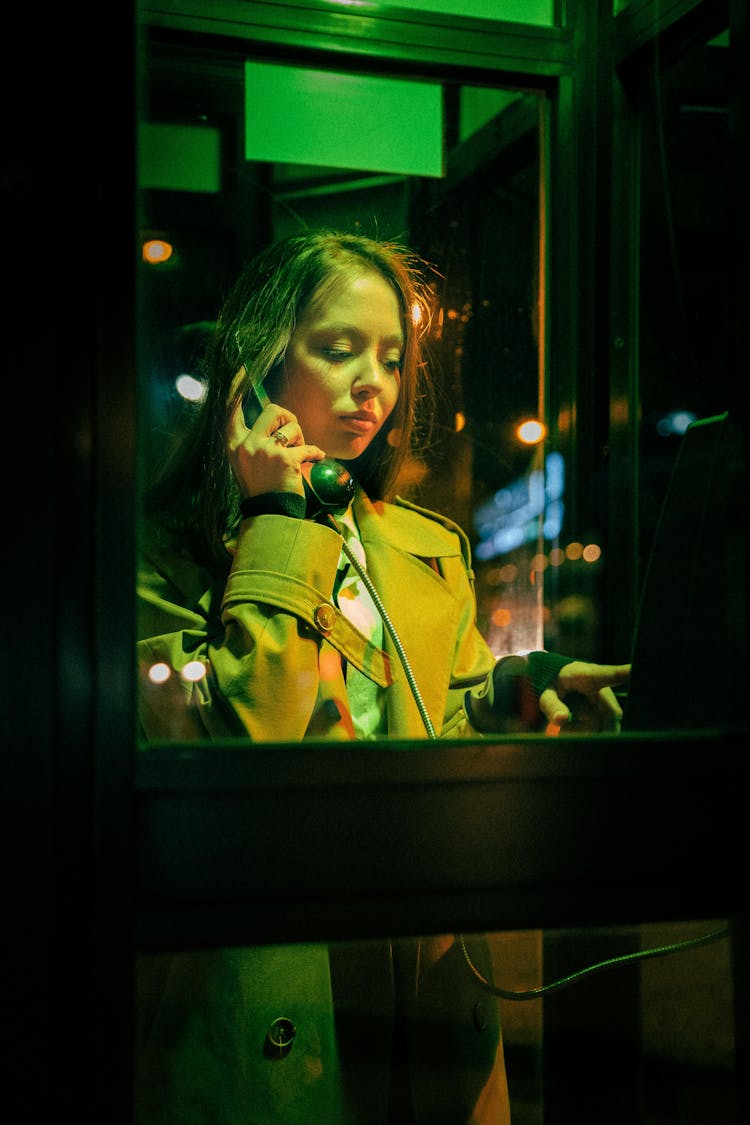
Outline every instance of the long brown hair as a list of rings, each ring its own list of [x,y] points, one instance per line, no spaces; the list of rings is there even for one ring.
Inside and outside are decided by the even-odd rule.
[[[424,368],[422,340],[429,326],[430,311],[425,262],[404,245],[354,234],[318,230],[290,236],[274,243],[247,264],[223,301],[205,358],[207,393],[164,472],[145,497],[145,509],[192,554],[207,563],[226,559],[223,543],[239,522],[239,492],[226,455],[225,438],[229,416],[253,385],[264,382],[280,368],[299,316],[307,304],[329,284],[361,275],[363,269],[379,273],[394,289],[400,302],[405,340],[401,366],[401,383],[397,407],[364,455],[346,464],[371,499],[391,499],[402,469],[417,436],[428,433],[432,411],[432,389]],[[232,394],[232,383],[243,365],[246,377]]]

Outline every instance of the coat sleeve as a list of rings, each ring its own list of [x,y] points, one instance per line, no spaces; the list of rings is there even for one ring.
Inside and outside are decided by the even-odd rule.
[[[242,522],[226,582],[211,582],[208,574],[172,555],[149,553],[139,570],[137,647],[140,727],[142,736],[148,740],[243,736],[255,741],[299,741],[305,736],[318,700],[320,646],[320,605],[329,605],[340,552],[340,538],[331,528],[282,516],[263,515]]]
[[[546,688],[553,685],[560,670],[573,659],[569,656],[543,651],[530,652],[523,655],[512,654],[496,659],[476,626],[473,582],[469,568],[462,579],[455,566],[444,568],[444,573],[456,591],[460,612],[460,621],[442,738],[479,737],[486,735],[542,732],[546,723],[539,707],[539,697]]]

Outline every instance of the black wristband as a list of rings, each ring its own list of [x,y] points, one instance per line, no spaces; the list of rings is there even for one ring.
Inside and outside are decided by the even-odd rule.
[[[553,685],[560,671],[576,658],[545,651],[533,651],[526,654],[528,670],[528,679],[532,690],[538,698],[549,687]]]
[[[307,504],[306,497],[293,492],[270,492],[244,499],[240,505],[240,511],[243,519],[264,514],[271,514],[282,515],[298,519],[305,519]]]

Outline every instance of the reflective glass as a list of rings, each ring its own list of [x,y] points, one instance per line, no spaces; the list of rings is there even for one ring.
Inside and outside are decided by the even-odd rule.
[[[481,1121],[533,1125],[552,1120],[709,1121],[714,1125],[735,1125],[737,1120],[730,929],[723,918],[647,925],[460,935],[215,949],[142,955],[138,962],[135,1123],[220,1121],[227,1125],[252,1120],[327,1124]]]
[[[638,436],[637,511],[641,600],[632,694],[633,726],[666,729],[704,729],[718,726],[741,727],[746,723],[746,526],[743,380],[737,378],[733,325],[737,316],[737,272],[732,234],[732,216],[739,203],[733,192],[733,156],[727,32],[697,41],[677,58],[665,57],[656,40],[631,90],[638,108],[640,225],[637,279],[638,353]],[[689,662],[696,648],[722,653],[722,673],[710,666],[688,669],[685,678],[657,693],[655,679],[667,664]]]
[[[209,55],[197,51],[188,59],[162,48],[147,56],[144,72],[144,111],[140,134],[141,168],[140,363],[142,488],[144,495],[206,394],[205,357],[223,295],[246,259],[272,241],[303,231],[330,227],[408,244],[424,261],[426,325],[423,342],[435,408],[434,422],[401,468],[397,491],[405,499],[455,520],[473,547],[479,630],[494,656],[543,646],[543,573],[553,549],[564,558],[565,465],[559,454],[540,445],[545,368],[542,293],[540,130],[543,101],[538,95],[498,88],[447,83],[416,84],[439,110],[437,161],[422,137],[428,175],[395,173],[390,155],[384,163],[362,129],[371,164],[353,158],[350,144],[330,114],[316,112],[312,96],[306,99],[307,126],[289,132],[306,138],[312,149],[309,163],[290,153],[279,122],[265,140],[278,150],[278,159],[248,159],[245,148],[258,102],[246,79],[258,71],[241,54],[217,76]],[[139,586],[139,698],[143,735],[149,740],[242,735],[242,719],[229,721],[213,679],[217,660],[231,647],[220,640],[216,594],[208,577],[193,576],[201,590],[184,587],[185,563],[151,546]],[[416,638],[406,644],[396,632],[418,694],[430,689],[437,654]],[[384,77],[377,79],[396,107],[413,93],[414,83]],[[391,150],[399,160],[409,138],[394,131]],[[349,103],[341,108],[366,122],[378,108],[354,110]],[[416,738],[430,735],[429,723],[416,721],[409,729]],[[275,66],[274,74],[294,76],[294,69]],[[539,428],[529,436],[519,430],[524,422]],[[330,737],[343,737],[346,724],[340,724]]]

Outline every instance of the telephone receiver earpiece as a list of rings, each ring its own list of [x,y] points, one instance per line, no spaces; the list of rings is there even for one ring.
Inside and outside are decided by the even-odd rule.
[[[309,473],[302,476],[308,505],[307,518],[315,519],[322,515],[330,514],[335,515],[344,513],[351,502],[356,489],[355,479],[341,463],[328,457],[322,461],[311,463]]]

